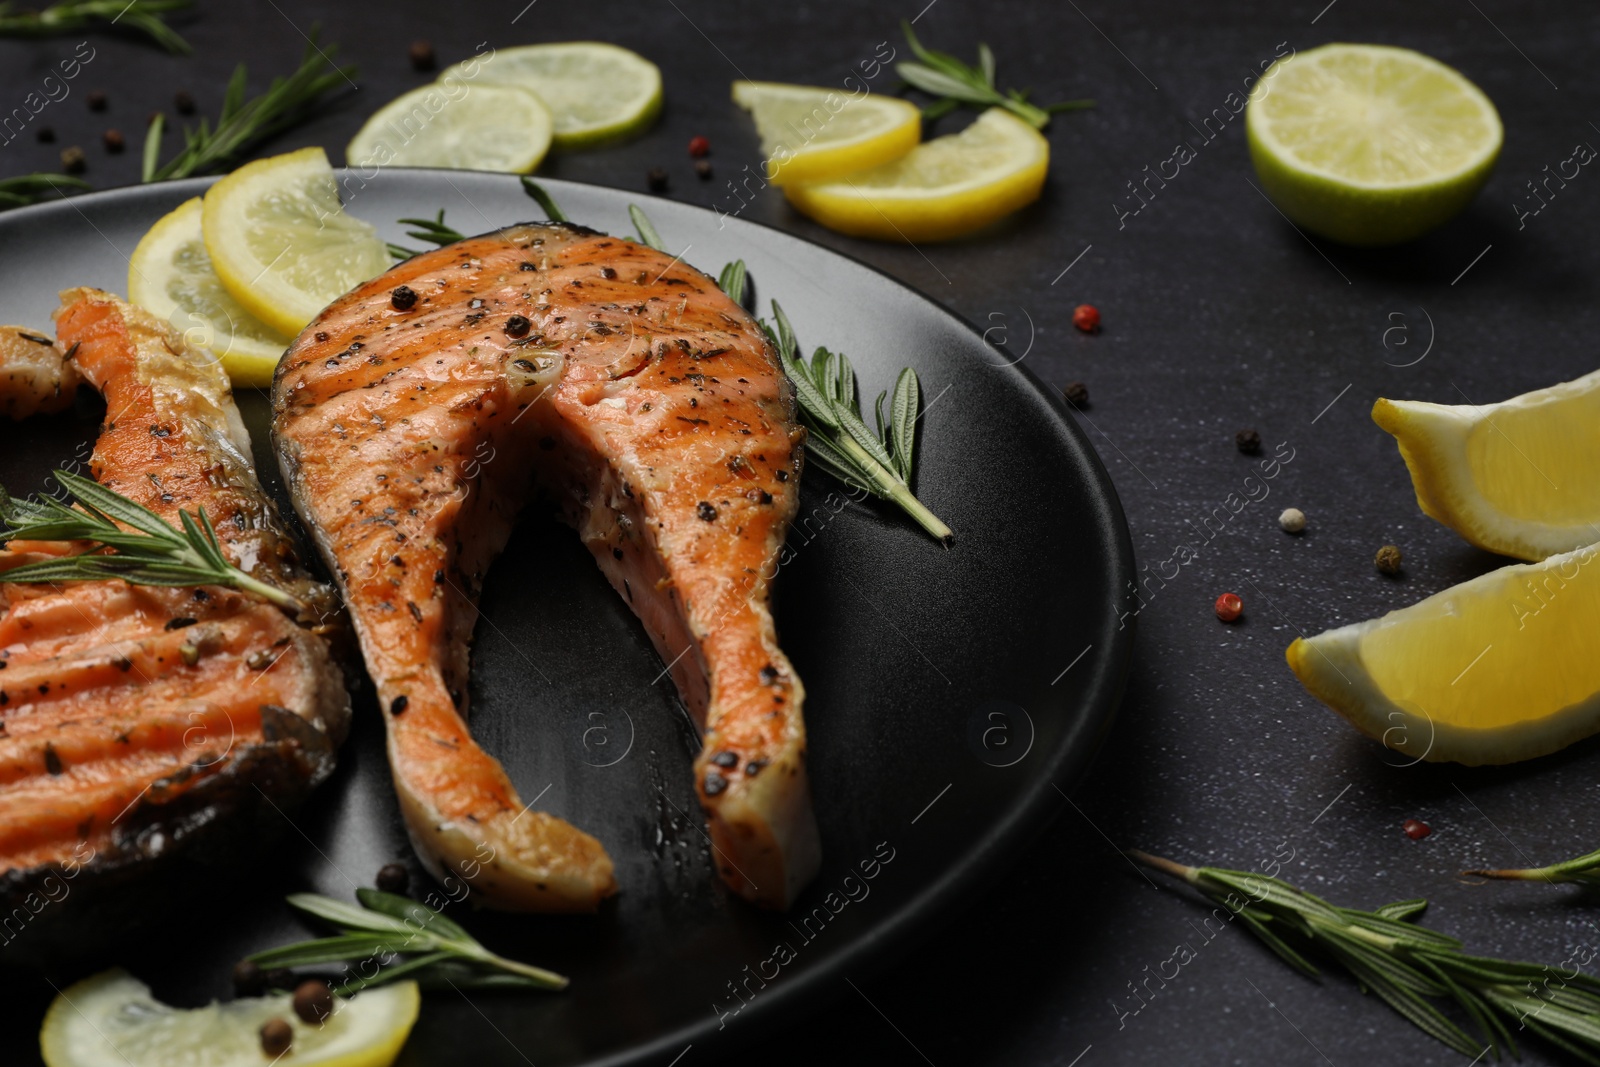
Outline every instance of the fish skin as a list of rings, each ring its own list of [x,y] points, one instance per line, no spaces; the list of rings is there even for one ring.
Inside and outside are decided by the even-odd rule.
[[[261,599],[226,587],[181,588],[137,586],[116,580],[46,584],[5,582],[3,573],[23,564],[82,551],[78,543],[13,541],[0,548],[0,908],[42,893],[69,877],[75,903],[84,904],[206,843],[218,843],[262,815],[290,811],[331,773],[349,722],[349,697],[322,635],[335,601],[299,564],[292,541],[254,475],[246,435],[220,364],[187,346],[171,326],[106,292],[76,288],[62,293],[57,351],[74,353],[67,366],[106,397],[107,413],[88,466],[96,479],[176,524],[179,509],[207,509],[225,555],[255,576],[295,593],[309,605],[303,625]],[[7,346],[0,340],[0,391],[31,388],[32,376],[7,377]]]
[[[721,877],[736,893],[763,906],[784,909],[815,872],[821,855],[805,765],[804,688],[776,640],[768,599],[786,527],[797,509],[802,437],[789,385],[761,327],[701,272],[646,246],[566,224],[522,224],[420,254],[336,301],[296,340],[280,364],[274,390],[274,437],[292,498],[341,584],[384,708],[405,697],[404,713],[388,716],[391,764],[413,841],[434,874],[463,876],[487,905],[516,910],[589,910],[615,887],[600,843],[560,820],[542,815],[535,834],[510,843],[502,831],[522,805],[501,768],[469,739],[453,693],[464,710],[470,638],[484,576],[509,536],[515,515],[537,487],[553,498],[617,590],[639,616],[705,736],[694,777]],[[559,886],[539,877],[538,848],[578,848],[592,863]],[[535,862],[507,866],[508,847],[535,849]],[[469,850],[494,859],[470,875],[460,862]],[[417,294],[414,306],[392,298],[402,284]],[[441,760],[432,736],[453,746]]]

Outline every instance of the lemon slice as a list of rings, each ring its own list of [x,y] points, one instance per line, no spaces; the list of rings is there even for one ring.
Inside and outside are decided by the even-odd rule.
[[[832,181],[785,186],[785,195],[797,209],[833,230],[857,236],[913,242],[951,239],[975,231],[1038,199],[1049,163],[1049,145],[1036,129],[1000,108],[987,110],[966,130],[922,143],[900,160]]]
[[[271,385],[274,370],[289,341],[260,322],[229,295],[212,268],[202,239],[202,199],[192,198],[158,221],[142,238],[130,260],[128,291],[130,300],[174,324],[191,346],[205,349],[220,359],[234,387],[264,388]]]
[[[1600,630],[1600,545],[1591,545],[1535,563],[1508,566],[1446,590],[1400,611],[1293,642],[1287,652],[1288,663],[1305,688],[1364,732],[1412,758],[1477,765],[1506,763],[1550,753],[1600,730],[1600,658],[1593,653],[1593,634]]]
[[[656,65],[627,49],[601,42],[579,41],[520,46],[496,51],[485,57],[475,57],[445,70],[440,83],[478,84],[510,85],[534,92],[547,106],[553,118],[555,146],[559,149],[581,148],[614,141],[640,132],[652,123],[663,106],[662,77]]]
[[[550,148],[553,130],[551,113],[536,94],[512,85],[466,85],[447,75],[439,83],[420,87],[393,100],[371,116],[345,149],[348,164],[365,168],[393,165],[449,168],[522,173],[533,172]]]
[[[739,81],[733,84],[733,101],[751,114],[756,124],[769,179],[775,184],[820,181],[875,167],[903,157],[919,144],[921,132],[921,112],[907,101],[876,95],[852,96],[827,88],[767,82]]]
[[[278,1018],[292,1024],[292,1048],[279,1062],[297,1067],[387,1067],[396,1059],[419,1013],[420,997],[415,982],[399,982],[362,992],[347,1000],[335,998],[335,1010],[321,1026],[304,1024],[293,1012],[289,993],[242,999],[191,1010],[175,1009],[152,998],[148,986],[117,968],[78,982],[59,994],[48,1009],[40,1034],[41,1054],[48,1067],[262,1067],[273,1059],[263,1053],[259,1029],[268,1019]]]
[[[204,241],[213,268],[230,295],[267,326],[283,334],[294,336],[334,298],[387,269],[393,260],[371,225],[343,213],[334,176],[323,149],[314,147],[249,163],[220,180],[204,196],[202,221]]]
[[[1579,379],[1486,406],[1450,405],[1379,399],[1372,410],[1374,420],[1397,439],[1422,510],[1478,547],[1528,560],[1537,560],[1600,540],[1600,371]]]
[[[1434,228],[1460,212],[1487,180],[1500,152],[1503,134],[1498,113],[1486,95],[1455,69],[1412,50],[1378,45],[1330,44],[1282,59],[1269,68],[1252,91],[1245,116],[1252,161],[1267,194],[1288,217],[1306,229],[1341,242],[1369,246],[1402,243]]]

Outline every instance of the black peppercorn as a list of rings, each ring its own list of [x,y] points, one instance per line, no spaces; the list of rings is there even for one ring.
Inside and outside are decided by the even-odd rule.
[[[1261,439],[1259,433],[1253,429],[1245,429],[1237,432],[1235,438],[1236,446],[1241,453],[1248,455],[1253,455],[1259,453],[1261,448]]]
[[[709,522],[715,521],[719,515],[714,505],[707,501],[700,501],[697,506],[696,513],[699,518],[704,521]]]
[[[701,159],[695,162],[693,166],[696,174],[701,180],[709,180],[713,175],[713,169],[709,160]]]
[[[727,788],[728,780],[720,774],[714,771],[710,771],[705,775],[704,790],[707,796],[717,796]]]
[[[1401,572],[1402,555],[1399,548],[1391,544],[1380,547],[1375,556],[1375,566],[1382,573],[1388,575],[1395,575]]]
[[[731,750],[723,750],[712,757],[711,762],[722,768],[730,768],[736,766],[739,761],[736,753]]]
[[[1087,406],[1089,402],[1089,394],[1086,384],[1081,381],[1074,381],[1067,384],[1063,389],[1063,397],[1075,408],[1082,408]]]
[[[332,1012],[333,1002],[332,994],[327,982],[319,979],[308,979],[295,988],[292,1002],[293,1010],[300,1019],[309,1024],[322,1024]]]
[[[240,996],[258,996],[266,991],[265,975],[261,967],[253,961],[243,960],[235,965],[232,972],[232,981],[236,994]]]
[[[56,139],[56,134],[52,127],[45,126],[39,128],[36,132],[36,138],[39,143],[54,143]]]
[[[409,870],[401,863],[391,863],[383,866],[378,872],[376,878],[376,887],[383,892],[397,894],[403,894],[407,891],[409,884]]]
[[[108,153],[119,154],[125,149],[125,140],[123,134],[115,128],[106,130],[103,134],[103,142]]]
[[[508,317],[504,328],[507,335],[514,338],[519,338],[527,335],[531,327],[530,320],[523,315],[518,314]]]
[[[86,102],[89,109],[95,112],[102,112],[106,110],[108,106],[108,96],[104,91],[98,90],[93,90],[88,93],[86,97]]]
[[[87,161],[86,155],[81,147],[73,146],[63,150],[60,154],[61,166],[64,173],[71,174],[80,174],[86,169]]]
[[[650,169],[647,174],[647,185],[650,192],[661,193],[666,192],[669,187],[669,179],[665,170],[659,167]]]
[[[283,1056],[291,1048],[293,1040],[293,1029],[285,1019],[274,1017],[263,1024],[259,1031],[261,1047],[264,1054],[273,1059]]]
[[[391,294],[391,304],[395,309],[403,311],[409,310],[415,306],[418,298],[416,292],[408,286],[402,285],[394,289]]]
[[[407,709],[409,702],[409,697],[405,695],[401,695],[394,698],[391,703],[390,711],[392,715],[398,716],[404,713]]]
[[[174,107],[181,115],[190,115],[196,112],[196,103],[191,94],[185,90],[179,90],[174,96]]]
[[[412,67],[418,71],[430,71],[435,68],[436,60],[434,49],[430,42],[424,39],[418,39],[409,46],[409,57]]]

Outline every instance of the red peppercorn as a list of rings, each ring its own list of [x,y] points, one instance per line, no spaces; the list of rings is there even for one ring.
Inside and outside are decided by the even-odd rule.
[[[1100,313],[1093,305],[1080,305],[1073,312],[1072,320],[1075,327],[1086,333],[1094,333],[1100,330]]]
[[[1405,834],[1412,840],[1420,840],[1428,836],[1432,833],[1431,827],[1419,820],[1413,818],[1405,820],[1402,827]]]
[[[690,156],[694,158],[701,158],[710,155],[711,146],[708,138],[704,136],[695,136],[688,142],[688,151]]]
[[[1215,613],[1218,619],[1224,622],[1234,622],[1242,616],[1243,608],[1242,600],[1237,594],[1230,592],[1225,592],[1216,599],[1214,606]]]

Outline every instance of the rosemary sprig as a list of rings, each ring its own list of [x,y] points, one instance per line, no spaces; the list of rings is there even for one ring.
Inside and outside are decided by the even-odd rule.
[[[568,218],[562,211],[551,196],[536,182],[529,177],[523,176],[521,182],[524,191],[528,196],[537,201],[545,212],[548,220],[558,222],[568,222]]]
[[[747,288],[747,269],[743,260],[739,259],[725,265],[718,278],[718,286],[737,304],[744,305]]]
[[[38,10],[22,8],[8,0],[0,4],[0,35],[37,37],[78,30],[97,25],[125,25],[145,34],[168,51],[177,54],[189,54],[192,50],[188,42],[168,26],[162,18],[164,13],[185,9],[191,6],[191,0],[66,0]]]
[[[920,385],[914,370],[903,368],[896,382],[887,425],[882,410],[887,392],[880,393],[875,403],[878,431],[875,436],[861,418],[854,371],[846,356],[818,347],[808,365],[799,357],[797,341],[788,319],[775,300],[772,306],[775,329],[762,322],[787,374],[794,385],[803,422],[808,430],[806,449],[808,460],[847,484],[897,504],[930,534],[948,546],[953,541],[953,531],[916,498],[909,486],[912,479],[917,418],[919,414]]]
[[[1555,884],[1568,883],[1600,885],[1600,849],[1581,856],[1544,867],[1533,868],[1472,870],[1463,872],[1464,875],[1506,880],[1541,881]]]
[[[59,469],[53,477],[80,506],[80,511],[52,498],[14,500],[0,485],[0,519],[8,529],[0,531],[0,545],[15,539],[90,542],[92,547],[86,553],[25,564],[0,573],[5,582],[53,582],[120,579],[132,584],[171,586],[222,585],[251,592],[280,607],[298,613],[306,606],[287,592],[259,580],[229,563],[222,553],[215,531],[203,506],[196,517],[180,509],[181,530],[175,528],[149,509],[83,476]]]
[[[163,166],[156,166],[166,120],[159,114],[149,126],[143,157],[142,181],[151,182],[208,173],[224,166],[261,141],[293,125],[310,114],[315,104],[329,91],[352,79],[355,67],[327,67],[338,46],[319,47],[313,27],[298,68],[287,77],[274,78],[265,94],[246,100],[246,65],[237,65],[228,85],[218,120],[214,128],[203,118],[196,128],[184,127],[185,147]]]
[[[417,240],[427,241],[441,247],[465,239],[465,235],[444,224],[445,209],[441,208],[434,219],[422,218],[404,218],[397,220],[401,224],[414,226],[418,229],[407,231],[407,236]],[[393,257],[399,260],[404,260],[420,254],[417,250],[407,248],[390,242],[387,247]]]
[[[1028,91],[1011,89],[1002,94],[995,85],[996,62],[992,50],[984,42],[978,45],[979,65],[973,68],[950,54],[926,49],[917,38],[908,21],[902,20],[902,26],[909,45],[920,62],[900,61],[895,64],[896,71],[909,85],[940,98],[922,112],[929,121],[964,105],[1003,107],[1035,127],[1043,130],[1053,113],[1094,107],[1095,102],[1089,99],[1069,100],[1041,107],[1027,101]]]
[[[651,221],[643,210],[634,204],[629,204],[628,210],[631,219],[638,233],[640,242],[657,251],[666,251],[665,244]]]
[[[1600,1064],[1600,979],[1575,969],[1467,955],[1461,941],[1412,922],[1427,906],[1425,899],[1401,901],[1370,911],[1339,907],[1283,881],[1252,872],[1183,865],[1134,850],[1129,856],[1144,865],[1182,879],[1240,919],[1247,928],[1290,966],[1314,978],[1320,973],[1303,953],[1315,948],[1352,975],[1363,991],[1375,993],[1394,1010],[1429,1035],[1476,1062],[1491,1050],[1498,1059],[1503,1047],[1520,1056],[1510,1030],[1523,1028],[1589,1064]],[[1454,1002],[1476,1030],[1475,1036],[1434,1006],[1435,1001]]]
[[[352,965],[372,964],[372,974],[357,973],[333,990],[341,996],[400,978],[411,978],[426,987],[452,984],[459,988],[506,988],[562,990],[570,983],[565,976],[493,954],[463,928],[440,912],[406,897],[361,887],[355,891],[360,907],[324,896],[306,893],[289,895],[288,904],[337,928],[340,934],[265,950],[247,958],[266,969],[346,963],[345,974],[351,974]]]
[[[51,173],[34,173],[0,180],[0,210],[32,204],[46,199],[49,193],[64,193],[64,189],[82,190],[90,188],[89,183],[70,175]]]

